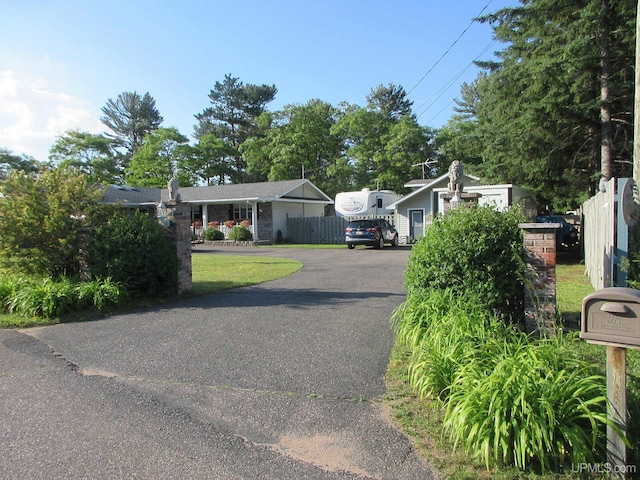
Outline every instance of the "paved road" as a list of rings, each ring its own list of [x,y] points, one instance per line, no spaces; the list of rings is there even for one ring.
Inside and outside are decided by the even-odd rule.
[[[306,479],[363,478],[411,480],[435,478],[429,466],[417,456],[409,441],[394,427],[381,402],[384,375],[393,338],[388,322],[392,310],[404,300],[403,272],[410,251],[402,249],[313,250],[262,248],[196,248],[193,255],[230,254],[291,257],[305,262],[301,271],[276,281],[91,322],[59,325],[22,331],[0,331],[0,479],[115,478],[164,479]]]

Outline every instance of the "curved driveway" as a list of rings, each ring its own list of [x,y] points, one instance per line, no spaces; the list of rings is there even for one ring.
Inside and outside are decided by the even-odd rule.
[[[0,470],[0,478],[61,478],[326,479],[332,478],[425,479],[434,477],[428,465],[418,458],[409,441],[394,427],[382,405],[383,379],[393,338],[388,321],[392,312],[404,299],[403,276],[409,249],[314,250],[263,248],[210,248],[198,246],[193,255],[226,254],[290,257],[304,262],[302,270],[275,281],[87,323],[65,324],[20,332],[0,330]]]

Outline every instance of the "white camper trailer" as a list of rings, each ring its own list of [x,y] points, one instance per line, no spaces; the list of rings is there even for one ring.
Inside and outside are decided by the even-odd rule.
[[[387,207],[403,197],[389,190],[376,190],[372,191],[367,188],[360,191],[338,193],[335,198],[335,207],[336,215],[340,217],[349,216],[388,215],[392,215],[395,211]]]

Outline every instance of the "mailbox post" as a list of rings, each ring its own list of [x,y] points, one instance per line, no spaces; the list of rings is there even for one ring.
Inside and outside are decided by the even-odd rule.
[[[640,290],[620,287],[612,287],[599,290],[585,297],[582,304],[582,317],[580,337],[591,343],[605,345],[607,349],[607,396],[608,402],[607,413],[608,419],[614,423],[626,437],[627,430],[626,423],[627,414],[626,407],[626,348],[640,348]],[[607,426],[607,460],[614,468],[614,477],[624,479],[626,464],[626,445],[614,429]]]

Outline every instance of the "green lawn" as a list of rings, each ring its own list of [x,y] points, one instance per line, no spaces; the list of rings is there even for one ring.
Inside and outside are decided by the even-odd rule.
[[[223,290],[262,283],[289,275],[299,270],[302,266],[301,262],[285,258],[267,257],[255,257],[235,255],[224,255],[194,254],[192,258],[193,268],[193,294],[198,295],[212,294]]]

